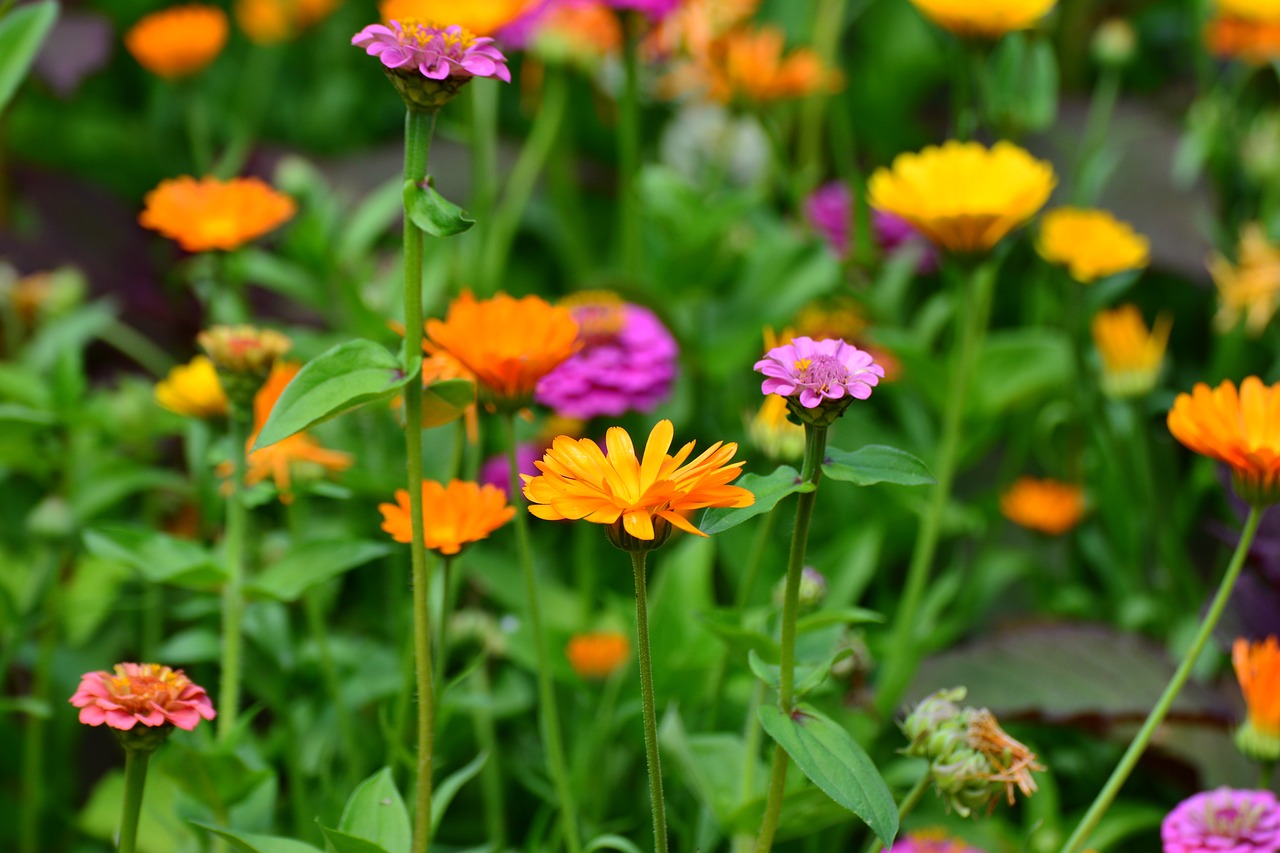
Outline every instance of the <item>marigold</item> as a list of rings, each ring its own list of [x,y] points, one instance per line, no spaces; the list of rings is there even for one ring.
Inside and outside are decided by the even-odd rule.
[[[1048,479],[1042,480],[1024,476],[1016,481],[1000,498],[1001,512],[1011,521],[1024,527],[1051,535],[1060,535],[1074,528],[1083,517],[1085,506],[1083,489],[1079,486]]]
[[[155,384],[154,395],[157,403],[164,408],[182,416],[194,418],[210,418],[226,416],[228,409],[228,399],[219,381],[216,369],[209,358],[201,355],[194,358],[187,364],[173,367],[165,379]]]
[[[422,482],[422,505],[425,547],[446,555],[457,555],[466,544],[484,539],[514,516],[515,509],[507,504],[506,493],[494,486],[465,481],[453,480],[446,486],[434,481],[427,480]],[[407,490],[401,489],[395,492],[396,503],[383,503],[378,506],[384,518],[382,528],[398,542],[411,543],[412,537],[410,496]]]
[[[337,0],[237,0],[235,7],[236,22],[249,39],[259,44],[273,44],[293,38],[302,30],[323,20],[337,7]]]
[[[530,10],[536,5],[536,0],[469,0],[461,3],[456,0],[383,0],[379,4],[380,17],[385,21],[412,19],[434,22],[442,26],[456,25],[479,36],[492,36]]]
[[[781,29],[770,25],[754,30],[743,28],[735,30],[712,42],[707,53],[693,56],[690,61],[675,71],[665,84],[668,90],[678,94],[694,90],[719,103],[728,103],[736,99],[759,102],[802,97],[815,93],[837,91],[843,82],[838,72],[825,67],[815,51],[808,48],[799,48],[784,56],[785,37]]]
[[[1269,240],[1262,224],[1254,222],[1242,227],[1238,248],[1238,264],[1233,264],[1223,255],[1215,254],[1207,264],[1218,291],[1219,309],[1213,322],[1219,332],[1229,331],[1244,316],[1246,333],[1254,337],[1262,332],[1280,307],[1280,249]]]
[[[1047,212],[1042,219],[1036,249],[1046,261],[1066,267],[1073,278],[1084,284],[1125,271],[1144,268],[1149,262],[1149,240],[1135,232],[1131,225],[1102,210],[1063,207]]]
[[[199,180],[188,175],[163,181],[145,197],[144,208],[139,217],[140,224],[178,242],[188,252],[203,252],[217,249],[230,251],[274,229],[291,218],[296,210],[295,201],[256,178],[235,178],[225,182],[209,175]]]
[[[1011,31],[1031,28],[1054,7],[1056,0],[983,0],[979,3],[972,0],[911,0],[912,4],[934,23],[960,36],[996,39]]]
[[[627,660],[630,654],[630,642],[626,636],[617,632],[596,632],[572,636],[566,647],[565,653],[571,667],[578,676],[585,679],[605,679],[619,669]]]
[[[1280,758],[1280,643],[1275,636],[1269,636],[1264,641],[1252,642],[1240,637],[1233,643],[1232,658],[1234,667],[1248,710],[1247,721],[1236,733],[1236,743],[1243,753],[1256,760],[1273,762]]]
[[[1168,343],[1172,322],[1168,315],[1162,314],[1156,320],[1153,328],[1149,331],[1138,307],[1127,303],[1115,309],[1097,312],[1092,321],[1092,336],[1102,362],[1102,385],[1104,393],[1113,398],[1124,398],[1144,395],[1152,390],[1158,377]]]
[[[76,692],[69,700],[73,706],[80,708],[79,721],[91,726],[107,725],[122,731],[129,731],[139,724],[149,727],[174,726],[188,731],[194,729],[201,719],[212,720],[217,715],[205,690],[192,682],[182,671],[152,663],[122,663],[114,666],[113,672],[95,671],[84,675]]]
[[[1224,463],[1231,467],[1235,489],[1242,499],[1254,505],[1266,505],[1280,501],[1280,398],[1280,383],[1267,387],[1254,375],[1242,381],[1238,392],[1234,383],[1227,379],[1214,390],[1199,382],[1190,394],[1179,394],[1168,414],[1167,424],[1174,437],[1192,451]]]
[[[879,168],[867,183],[870,205],[902,217],[940,248],[957,253],[985,252],[1042,208],[1056,183],[1052,167],[1012,143],[1000,142],[989,149],[978,143],[950,141],[941,146],[929,146],[919,153],[899,154],[890,168]]]
[[[125,33],[124,42],[129,53],[145,68],[158,76],[169,79],[190,75],[206,67],[222,51],[228,36],[229,26],[225,12],[214,6],[193,4],[173,7],[144,16]]]
[[[743,462],[729,462],[737,449],[737,444],[717,442],[687,464],[695,442],[688,442],[673,456],[668,453],[674,434],[670,420],[662,420],[651,430],[642,458],[637,457],[630,435],[620,427],[611,427],[606,434],[607,456],[593,440],[558,436],[537,467],[542,473],[534,478],[523,474],[524,494],[531,504],[530,513],[547,520],[581,519],[606,525],[610,540],[619,547],[641,549],[662,545],[673,527],[703,536],[681,513],[708,507],[739,507],[752,505],[755,496],[745,488],[728,485],[739,473]]]
[[[427,320],[425,328],[432,347],[448,352],[477,378],[482,401],[492,407],[511,412],[529,404],[540,380],[578,350],[578,325],[568,308],[553,306],[534,295],[516,299],[505,294],[478,301],[467,291],[452,302],[444,320]]]

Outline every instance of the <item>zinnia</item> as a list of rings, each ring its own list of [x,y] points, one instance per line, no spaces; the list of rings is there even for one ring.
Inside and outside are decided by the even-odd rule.
[[[72,705],[81,709],[79,716],[81,722],[91,726],[107,725],[122,731],[131,731],[138,723],[150,728],[171,725],[188,731],[194,729],[201,719],[212,720],[217,715],[204,689],[190,681],[181,670],[174,670],[158,664],[121,663],[114,666],[113,672],[95,671],[84,675],[76,692],[69,700]]]
[[[1168,414],[1167,424],[1174,437],[1192,451],[1227,464],[1232,470],[1235,490],[1242,499],[1256,506],[1265,506],[1280,501],[1280,432],[1275,428],[1280,422],[1280,384],[1265,386],[1257,376],[1250,376],[1242,382],[1238,392],[1234,383],[1228,380],[1213,389],[1202,383],[1196,384],[1191,394],[1179,394]]]
[[[1160,315],[1149,331],[1139,309],[1128,303],[1113,310],[1100,311],[1094,316],[1091,326],[1092,336],[1102,363],[1102,385],[1104,393],[1113,398],[1125,398],[1145,395],[1155,386],[1165,354],[1173,321],[1166,315]]]
[[[540,476],[523,475],[524,494],[531,504],[530,513],[547,520],[580,519],[606,525],[611,543],[628,550],[645,550],[663,544],[674,527],[703,536],[682,514],[706,507],[741,507],[753,504],[755,497],[749,490],[728,484],[739,475],[743,462],[728,462],[737,451],[737,444],[717,442],[688,463],[695,442],[687,443],[673,456],[668,453],[674,434],[670,420],[662,420],[651,430],[642,458],[638,458],[630,436],[620,427],[611,427],[606,434],[607,455],[594,441],[558,436],[542,460],[536,463]]]
[[[855,400],[864,400],[870,397],[873,389],[884,376],[883,368],[875,363],[871,355],[840,339],[828,339],[817,341],[805,336],[792,338],[788,343],[770,349],[764,358],[756,362],[752,368],[766,376],[760,389],[763,394],[776,394],[789,399],[793,411],[802,418],[810,414],[807,410],[823,409],[823,414],[838,416]]]
[[[898,839],[888,853],[983,853],[983,851],[968,845],[964,842],[951,836],[943,830],[924,830],[911,833]]]
[[[351,44],[365,49],[367,54],[379,59],[388,77],[410,110],[429,112],[437,110],[449,101],[472,79],[493,77],[510,83],[511,78],[505,57],[493,44],[493,38],[479,37],[457,25],[439,28],[412,18],[390,21],[390,26],[375,24],[369,25],[352,37]]]
[[[1052,167],[1012,143],[1000,142],[989,149],[978,143],[950,141],[939,147],[931,146],[918,153],[899,154],[890,168],[877,169],[867,185],[871,206],[901,216],[943,250],[959,253],[984,253],[1042,208],[1056,183]]]
[[[619,669],[628,659],[630,652],[630,642],[626,636],[617,632],[596,632],[572,636],[566,647],[565,653],[571,667],[578,676],[585,679],[604,679]]]
[[[228,36],[229,26],[225,12],[214,6],[193,4],[173,7],[144,16],[127,31],[124,37],[125,47],[143,67],[158,76],[171,79],[194,74],[208,65],[222,51]]]
[[[843,258],[848,255],[852,241],[853,213],[853,197],[848,187],[843,181],[832,181],[814,190],[804,202],[805,217],[811,225],[824,239],[836,255]],[[876,243],[886,254],[893,255],[911,245],[922,244],[926,247],[916,268],[919,274],[928,274],[937,271],[937,254],[924,240],[921,234],[904,219],[886,211],[878,210],[873,212],[872,225]]]
[[[1037,251],[1046,261],[1066,267],[1072,277],[1081,283],[1090,284],[1099,279],[1125,271],[1146,267],[1149,257],[1149,242],[1127,223],[1102,210],[1063,207],[1047,212],[1041,222]]]
[[[1235,734],[1236,743],[1242,753],[1258,761],[1273,762],[1280,758],[1280,643],[1275,636],[1268,636],[1265,641],[1253,642],[1240,638],[1233,643],[1232,658],[1237,678],[1248,709],[1247,721]]]
[[[1276,853],[1280,848],[1280,806],[1271,791],[1239,790],[1222,787],[1215,790],[1196,794],[1176,806],[1162,821],[1161,832],[1164,853]]]
[[[1042,480],[1023,476],[999,498],[1001,511],[1008,519],[1021,526],[1050,535],[1060,535],[1074,528],[1083,516],[1085,507],[1083,490],[1079,486],[1048,479]]]
[[[425,547],[446,556],[458,554],[466,544],[484,539],[514,516],[515,509],[507,504],[505,492],[492,485],[481,486],[473,482],[453,480],[446,486],[434,481],[427,480],[422,483],[422,505]],[[410,494],[405,489],[395,491],[396,503],[383,503],[378,506],[384,518],[382,528],[398,542],[410,544],[412,537]]]
[[[228,401],[220,383],[212,361],[207,356],[197,356],[185,365],[178,365],[171,369],[166,378],[157,383],[154,390],[155,399],[160,406],[182,416],[201,419],[226,416],[228,409]]]
[[[144,209],[139,217],[140,224],[178,242],[183,249],[190,252],[234,249],[274,229],[291,218],[296,210],[295,201],[256,178],[235,178],[225,182],[209,175],[199,180],[189,176],[163,181],[145,197]]]
[[[1056,0],[938,0],[911,0],[912,4],[936,24],[960,36],[974,36],[989,39],[996,39],[1011,31],[1031,28],[1054,7]]]

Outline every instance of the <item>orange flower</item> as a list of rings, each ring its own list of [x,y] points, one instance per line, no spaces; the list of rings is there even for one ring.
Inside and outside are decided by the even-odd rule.
[[[565,649],[566,656],[575,673],[585,679],[603,679],[612,674],[626,662],[630,653],[630,643],[625,635],[615,632],[597,632],[572,636]]]
[[[689,91],[703,91],[708,98],[726,104],[736,98],[759,102],[801,97],[820,92],[833,92],[840,88],[843,79],[837,71],[824,67],[818,55],[809,48],[797,49],[784,57],[785,37],[780,28],[765,26],[755,31],[744,28],[729,33],[714,42],[705,54],[695,55],[691,63],[676,71],[667,81],[667,88],[677,94]]]
[[[124,39],[126,48],[143,67],[158,76],[169,79],[190,75],[203,69],[220,53],[227,40],[229,27],[225,13],[218,7],[194,4],[174,7],[145,16],[126,32]]]
[[[1040,480],[1029,477],[1022,477],[1000,497],[1001,511],[1008,519],[1021,526],[1051,535],[1060,535],[1070,530],[1078,524],[1084,513],[1084,491],[1078,486],[1048,479]]]
[[[541,57],[548,60],[566,60],[590,64],[604,56],[618,53],[622,44],[622,29],[617,15],[607,3],[593,3],[553,5],[540,19],[533,46]]]
[[[295,201],[256,178],[237,178],[224,182],[210,176],[197,180],[189,175],[163,181],[145,197],[145,207],[139,218],[140,224],[178,242],[185,251],[202,252],[216,249],[231,250],[274,229],[292,217],[296,210]]]
[[[685,0],[677,8],[660,20],[645,42],[649,53],[661,56],[679,53],[695,57],[708,55],[714,42],[731,30],[749,20],[759,6],[759,0]]]
[[[1199,382],[1191,393],[1178,395],[1167,417],[1168,427],[1175,438],[1192,451],[1224,463],[1232,467],[1235,487],[1240,497],[1254,505],[1263,506],[1280,501],[1280,384],[1265,386],[1257,376],[1250,376],[1242,382],[1238,392],[1234,383],[1228,380],[1213,389]]]
[[[1209,51],[1219,57],[1230,59],[1235,58],[1252,65],[1264,65],[1280,57],[1280,23],[1242,18],[1225,15],[1219,15],[1210,20],[1206,26],[1204,35]]]
[[[379,4],[379,10],[383,21],[414,19],[432,22],[441,27],[457,25],[478,36],[491,36],[498,30],[512,22],[533,5],[533,0],[468,0],[461,2],[454,0],[383,0]]]
[[[236,0],[235,14],[238,25],[248,38],[258,44],[268,44],[277,43],[294,37],[303,29],[324,19],[335,9],[338,0]]]
[[[475,376],[482,399],[491,408],[512,411],[528,405],[539,380],[577,350],[578,325],[567,307],[555,307],[534,295],[516,299],[503,294],[479,302],[467,291],[450,304],[445,320],[427,320],[426,331],[433,348],[446,351]]]
[[[507,504],[505,493],[493,485],[481,486],[473,482],[453,480],[446,486],[434,481],[427,480],[422,483],[422,505],[425,547],[446,555],[457,555],[466,544],[484,539],[514,516],[515,509]],[[385,503],[378,506],[384,517],[382,528],[398,542],[410,543],[412,539],[410,496],[406,489],[395,491],[396,503]]]
[[[607,456],[594,441],[559,436],[536,467],[543,473],[538,476],[521,475],[532,515],[549,520],[580,519],[607,525],[608,536],[615,546],[629,550],[643,550],[664,544],[673,526],[699,536],[704,535],[681,514],[705,507],[740,507],[752,505],[755,496],[745,488],[728,485],[739,473],[743,462],[729,463],[738,445],[717,442],[692,461],[686,463],[695,442],[686,443],[674,456],[667,453],[674,435],[670,420],[661,420],[651,431],[642,458],[637,457],[630,435],[620,427],[611,427],[606,434]]]
[[[1247,722],[1236,732],[1236,741],[1241,751],[1255,760],[1274,761],[1280,758],[1280,643],[1275,636],[1270,636],[1264,641],[1252,642],[1240,637],[1234,642],[1232,652],[1233,665],[1248,709]]]

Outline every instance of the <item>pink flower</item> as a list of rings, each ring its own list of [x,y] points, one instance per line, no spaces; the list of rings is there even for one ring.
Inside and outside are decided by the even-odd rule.
[[[871,355],[840,339],[828,339],[817,341],[803,336],[792,339],[789,343],[773,348],[752,368],[766,376],[761,389],[763,394],[776,394],[786,397],[798,397],[800,405],[807,409],[817,408],[826,400],[840,400],[847,397],[864,400],[870,397],[873,388],[884,375],[884,369],[874,361]]]
[[[819,234],[838,257],[844,258],[849,254],[852,232],[853,200],[848,186],[840,181],[833,181],[816,188],[804,201],[804,214],[811,227]],[[916,272],[923,275],[936,272],[938,265],[937,252],[905,219],[886,211],[874,210],[872,214],[873,233],[878,247],[890,257],[909,246],[920,245],[923,249]]]
[[[456,25],[441,29],[410,19],[402,21],[391,20],[390,27],[377,24],[367,26],[352,38],[352,45],[365,48],[367,55],[378,57],[385,68],[402,73],[415,69],[430,80],[467,79],[474,77],[494,77],[510,83],[511,77],[504,55],[493,45],[493,38],[476,37]]]
[[[983,853],[983,851],[969,846],[962,841],[951,837],[941,830],[927,830],[911,833],[898,839],[888,853]]]
[[[1277,853],[1280,849],[1280,804],[1270,791],[1254,790],[1239,790],[1222,787],[1212,791],[1199,793],[1183,801],[1164,818],[1161,829],[1164,853]]]
[[[114,673],[98,671],[85,674],[76,692],[69,700],[72,705],[80,708],[79,721],[92,726],[106,725],[124,731],[130,731],[139,723],[149,727],[172,725],[185,730],[192,730],[201,719],[212,720],[216,715],[205,689],[192,682],[179,670],[156,664],[121,663],[114,666]]]

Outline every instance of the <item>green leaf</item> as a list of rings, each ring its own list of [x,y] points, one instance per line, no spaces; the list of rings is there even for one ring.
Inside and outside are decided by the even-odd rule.
[[[59,419],[55,414],[47,411],[39,410],[18,404],[10,403],[0,403],[0,423],[25,424],[37,426],[49,426],[57,423]]]
[[[247,587],[248,592],[258,593],[283,602],[296,601],[309,588],[390,553],[391,547],[386,543],[356,540],[322,540],[305,542],[289,551],[279,560],[262,571]]]
[[[846,730],[808,706],[801,706],[790,716],[773,705],[762,705],[757,712],[763,728],[793,759],[805,775],[835,801],[851,811],[867,823],[887,848],[891,847],[898,830],[898,810],[894,798],[871,759]]]
[[[404,188],[404,208],[413,224],[427,233],[437,237],[448,237],[462,233],[470,229],[474,223],[464,210],[446,199],[434,189],[433,179],[429,178],[424,184],[406,180]]]
[[[32,718],[47,719],[53,716],[48,702],[32,697],[23,697],[0,697],[0,715],[8,713],[23,714]]]
[[[324,853],[321,850],[303,842],[288,838],[247,833],[234,832],[196,821],[192,821],[193,824],[230,841],[234,849],[243,853]]]
[[[375,843],[321,825],[321,830],[326,840],[336,853],[390,853],[386,849]]]
[[[13,9],[0,18],[0,112],[3,110],[16,91],[56,20],[59,6],[52,0],[43,0]]]
[[[422,399],[423,428],[428,429],[449,423],[460,417],[475,400],[475,385],[466,379],[451,379],[438,381],[424,387]]]
[[[408,381],[398,360],[382,346],[370,341],[357,339],[337,345],[306,364],[285,388],[258,437],[255,449],[268,446],[320,423],[369,403],[390,398],[402,389]]]
[[[432,799],[431,808],[431,822],[433,835],[440,824],[449,805],[460,789],[480,772],[489,756],[486,752],[481,752],[470,762],[444,779],[435,789]]]
[[[801,617],[797,620],[796,627],[797,634],[802,634],[814,630],[834,625],[853,625],[884,622],[885,618],[883,614],[867,609],[855,607],[848,607],[818,611]]]
[[[936,482],[923,462],[911,454],[895,448],[881,445],[867,445],[854,452],[848,452],[833,448],[827,449],[823,467],[824,474],[833,479],[865,486],[883,482],[909,486],[928,485]]]
[[[639,847],[624,837],[611,834],[599,835],[590,841],[584,849],[583,853],[592,853],[603,850],[612,850],[618,853],[642,853]]]
[[[817,664],[796,664],[794,670],[794,694],[798,698],[802,697],[822,684],[826,679],[835,663],[852,655],[854,650],[850,648],[841,648],[832,653],[823,661]],[[748,656],[748,664],[754,674],[775,691],[779,689],[780,679],[780,666],[764,662],[753,650]]]
[[[771,510],[784,498],[793,493],[813,491],[815,487],[810,483],[801,482],[799,473],[795,468],[783,465],[767,476],[745,474],[733,484],[747,489],[755,494],[755,501],[751,506],[735,508],[709,508],[703,515],[700,530],[708,535],[721,532]]]
[[[224,569],[208,550],[196,543],[154,531],[120,526],[105,526],[85,531],[84,540],[87,550],[93,555],[123,563],[138,571],[149,581],[193,588],[206,588],[221,582],[225,577]]]
[[[740,616],[734,611],[722,610],[718,611],[698,613],[698,617],[704,625],[724,643],[729,651],[740,657],[752,652],[758,654],[763,660],[776,661],[779,655],[778,643],[771,637],[760,631],[743,627]]]
[[[396,787],[389,768],[385,767],[358,785],[348,800],[338,826],[339,831],[357,838],[372,842],[387,853],[409,853],[411,842],[410,818],[402,798]]]

